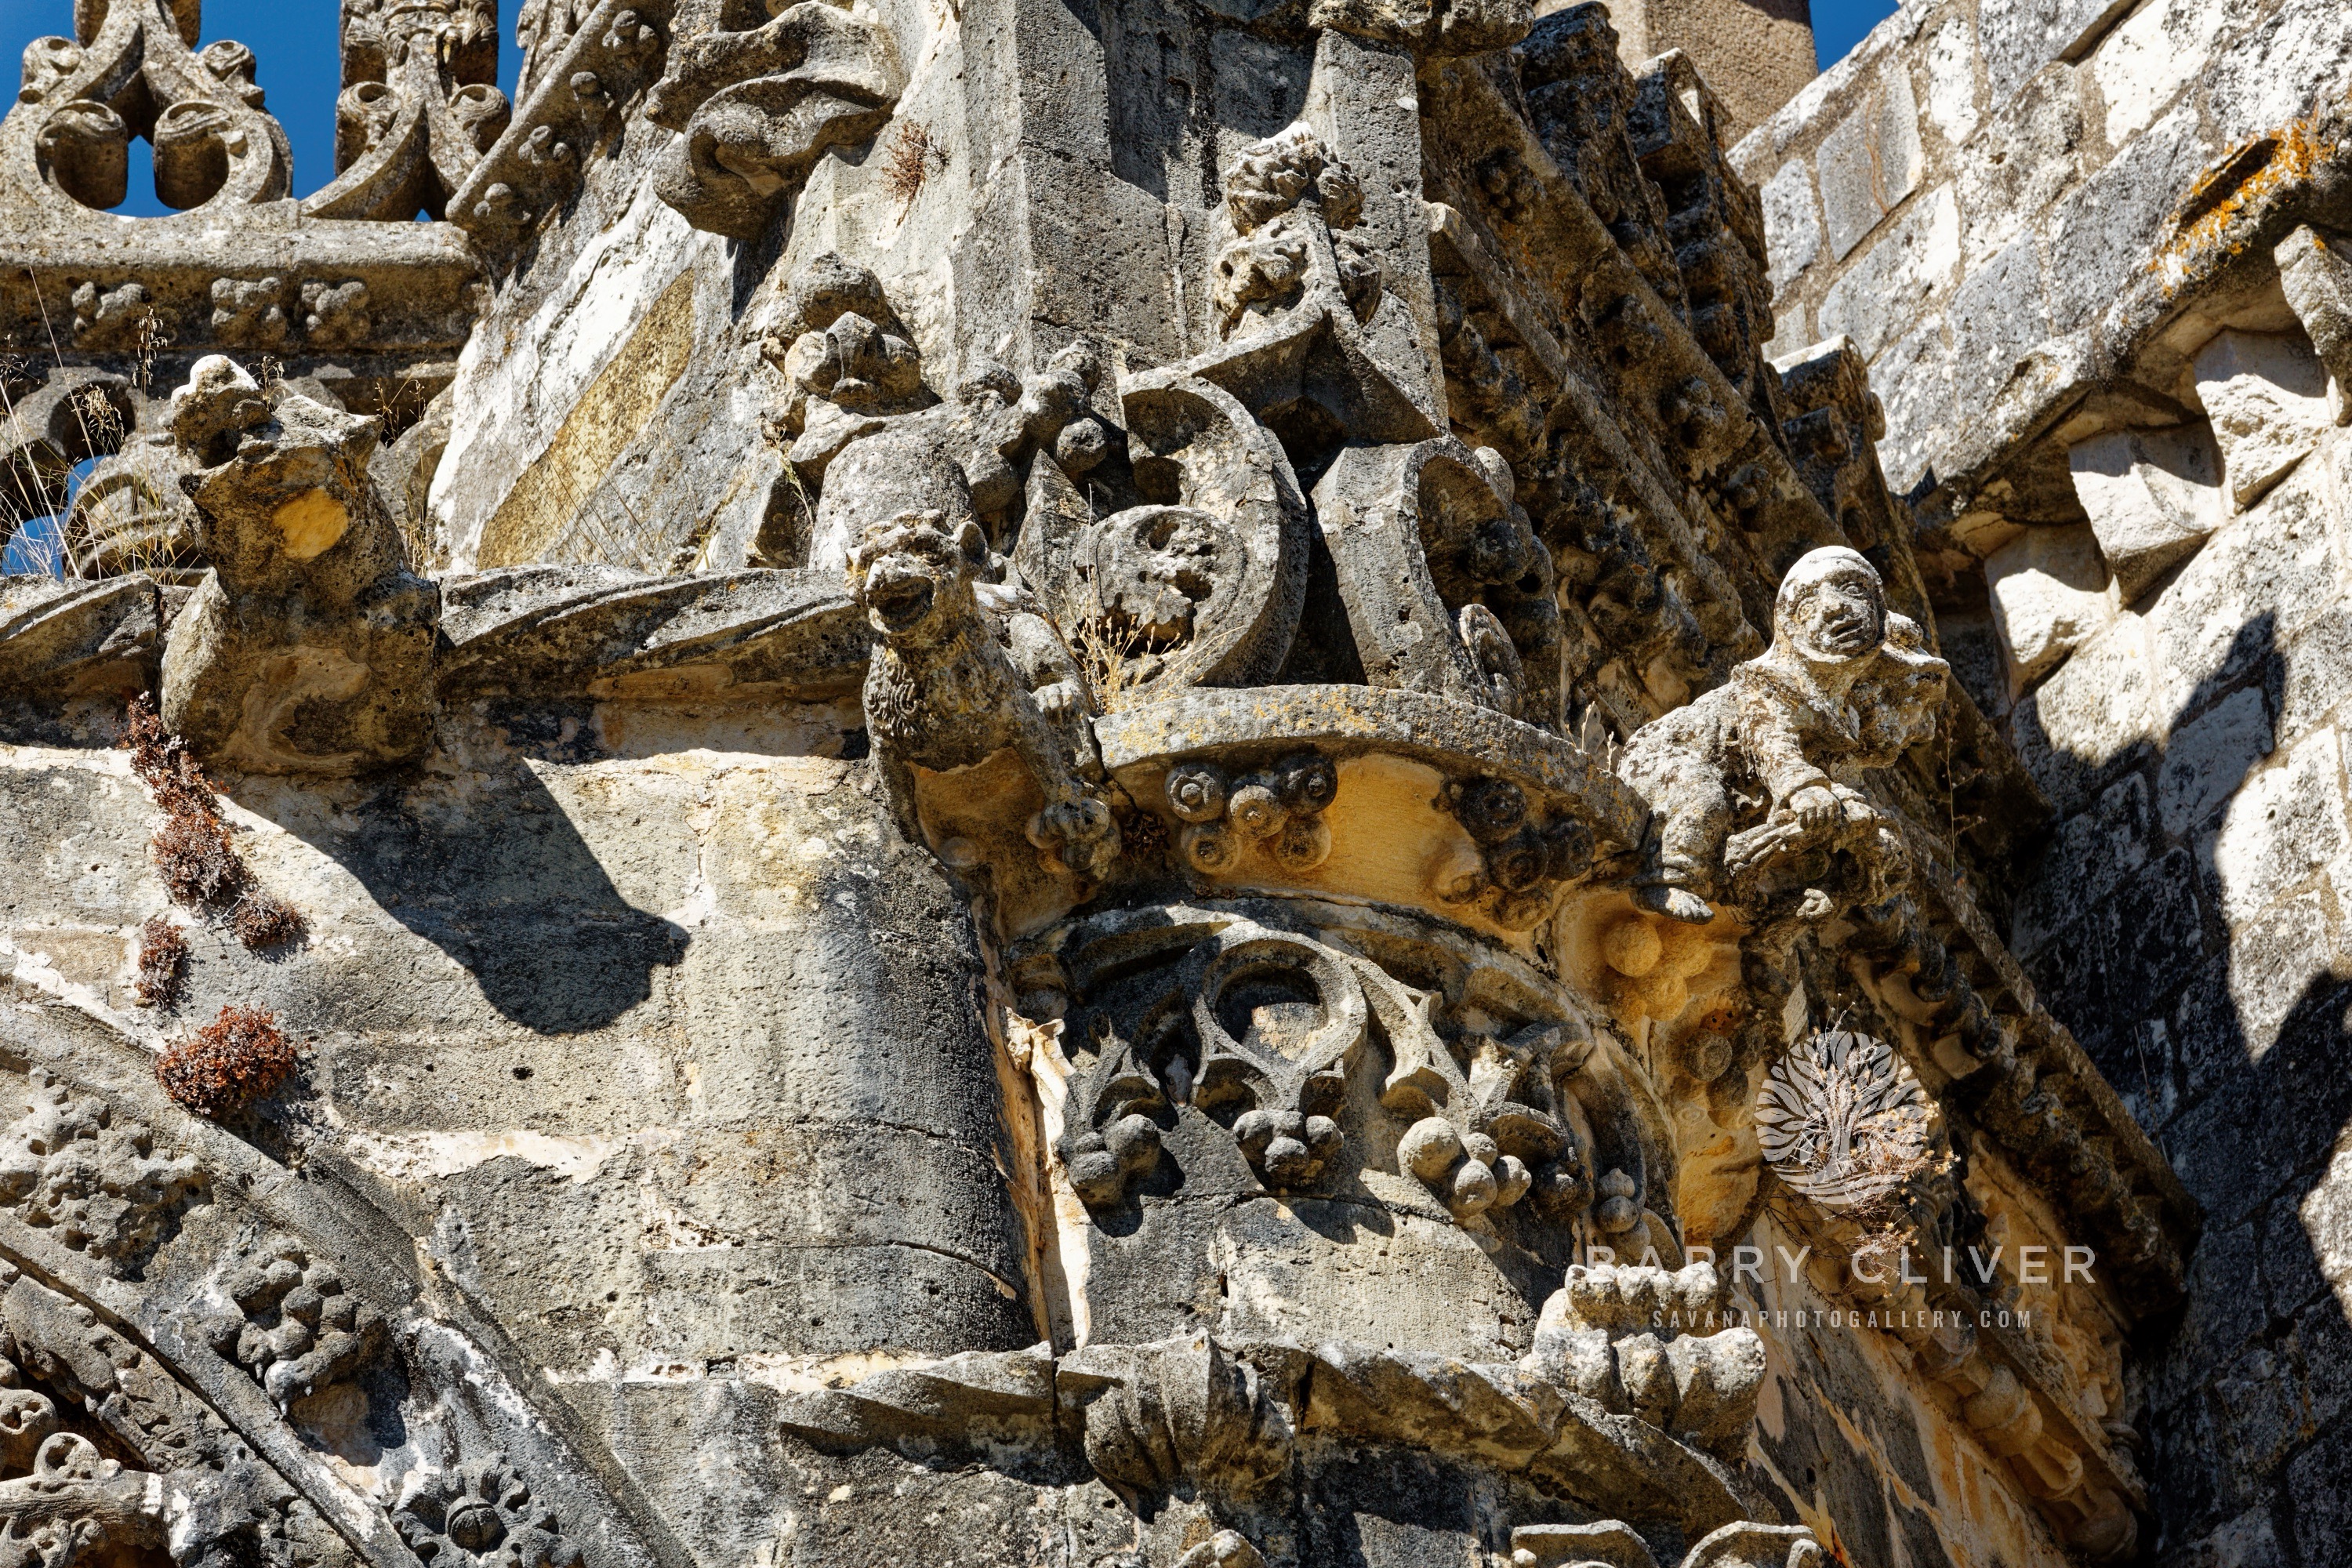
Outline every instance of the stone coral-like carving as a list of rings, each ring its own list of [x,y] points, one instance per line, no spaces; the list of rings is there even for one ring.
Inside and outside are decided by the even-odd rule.
[[[1744,1447],[1765,1368],[1764,1346],[1752,1329],[1731,1322],[1728,1283],[1709,1262],[1701,1261],[1673,1271],[1644,1265],[1575,1265],[1545,1305],[1526,1368],[1613,1411],[1630,1414],[1719,1454]]]
[[[888,118],[899,88],[894,55],[885,29],[824,0],[803,0],[778,11],[761,26],[740,31],[715,30],[672,47],[664,74],[647,100],[646,113],[655,123],[681,133],[655,174],[656,193],[698,227],[740,240],[756,239],[803,184],[815,160],[830,148],[849,146],[872,135]]]
[[[914,770],[942,773],[976,766],[1001,752],[1014,752],[1044,801],[1026,827],[1029,839],[1059,872],[1082,879],[1100,877],[1119,854],[1120,835],[1103,789],[1100,759],[1088,721],[1095,706],[1086,677],[1058,633],[987,543],[973,510],[969,484],[934,434],[911,426],[867,438],[836,462],[828,477],[828,499],[842,494],[857,525],[849,570],[850,584],[877,638],[865,696],[867,721],[894,811],[908,838],[921,842]]]
[[[582,1560],[581,1549],[565,1536],[555,1514],[533,1501],[529,1486],[500,1453],[479,1461],[468,1461],[424,1479],[401,1503],[394,1517],[401,1536],[418,1557],[440,1568],[576,1568]]]
[[[236,1261],[222,1279],[222,1287],[237,1310],[217,1320],[210,1334],[215,1350],[249,1371],[281,1410],[356,1375],[383,1351],[384,1331],[381,1313],[349,1291],[338,1271],[291,1237],[275,1237]]]
[[[1163,788],[1171,809],[1185,825],[1178,835],[1181,851],[1193,869],[1214,876],[1234,871],[1253,849],[1285,871],[1300,875],[1319,866],[1330,856],[1331,834],[1322,816],[1338,794],[1338,774],[1329,761],[1307,752],[1285,760],[1270,768],[1235,776],[1210,763],[1186,763],[1170,770]]]
[[[1853,551],[1832,546],[1810,552],[1790,568],[1775,602],[1775,641],[1764,655],[1736,667],[1727,683],[1642,730],[1627,746],[1619,771],[1657,814],[1638,897],[1644,906],[1683,921],[1712,918],[1704,894],[1726,888],[1735,901],[1748,902],[1768,891],[1763,879],[1778,867],[1811,883],[1819,868],[1805,859],[1815,851],[1848,857],[1860,879],[1854,902],[1875,903],[1901,886],[1908,872],[1901,840],[1858,787],[1864,769],[1883,766],[1933,731],[1948,667],[1926,648],[1923,636],[1886,611],[1883,584],[1868,561]],[[1809,913],[1827,912],[1829,895],[1812,886],[1804,906]]]
[[[200,361],[172,403],[173,433],[193,472],[185,482],[202,515],[202,549],[214,568],[173,624],[164,654],[162,694],[164,722],[207,759],[247,771],[349,774],[413,759],[428,742],[438,591],[407,569],[403,539],[367,475],[377,426],[278,386],[267,393],[237,364],[217,356]]]
[[[119,1269],[133,1265],[166,1237],[182,1207],[205,1189],[206,1179],[193,1155],[158,1155],[152,1132],[141,1121],[117,1118],[103,1099],[79,1096],[43,1068],[29,1074],[29,1108],[0,1138],[0,1204],[24,1224],[49,1234],[61,1245]]]
[[[1784,1182],[1811,1199],[1836,1209],[1865,1205],[1920,1173],[1929,1152],[1935,1112],[1910,1069],[1885,1041],[1842,1030],[1817,1033],[1800,1042],[1769,1069],[1756,1108],[1757,1136],[1765,1161]]]

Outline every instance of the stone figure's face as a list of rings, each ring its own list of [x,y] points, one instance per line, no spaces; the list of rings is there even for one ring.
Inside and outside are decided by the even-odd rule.
[[[933,642],[952,627],[971,598],[971,585],[986,543],[977,526],[968,521],[952,529],[944,511],[902,512],[875,531],[859,548],[852,563],[856,594],[877,634],[898,644]]]
[[[1802,650],[1809,658],[1849,659],[1875,651],[1885,637],[1883,588],[1874,574],[1858,568],[1832,571],[1812,585],[1796,607],[1795,626]]]

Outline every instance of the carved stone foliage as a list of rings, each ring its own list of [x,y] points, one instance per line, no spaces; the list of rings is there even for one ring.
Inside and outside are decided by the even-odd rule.
[[[207,760],[253,772],[350,774],[415,757],[429,739],[431,665],[439,605],[437,589],[408,570],[402,538],[367,472],[377,425],[278,386],[267,394],[240,366],[218,356],[201,361],[172,403],[173,433],[193,473],[190,487],[203,522],[202,548],[213,569],[174,622],[163,659],[163,721]]]
[[[1620,1234],[1639,1222],[1638,1173],[1643,1161],[1628,1103],[1573,1014],[1516,1022],[1403,983],[1356,949],[1394,950],[1408,969],[1444,960],[1412,938],[1397,930],[1308,936],[1226,911],[1179,909],[1107,918],[1082,931],[1055,961],[1041,954],[1016,967],[1039,995],[1027,1005],[1059,1007],[1085,1061],[1071,1087],[1060,1152],[1075,1191],[1097,1210],[1122,1204],[1159,1169],[1169,1135],[1202,1119],[1232,1140],[1256,1184],[1278,1193],[1316,1194],[1337,1190],[1373,1160],[1423,1192],[1419,1201],[1468,1225],[1517,1211],[1563,1227],[1589,1212],[1599,1233]],[[1595,1163],[1610,1173],[1596,1207]],[[1373,1089],[1377,1110],[1350,1084]],[[1598,1143],[1573,1130],[1581,1121]]]
[[[488,0],[437,0],[424,5],[398,0],[343,0],[341,16],[342,91],[337,105],[336,180],[303,203],[309,216],[405,222],[422,210],[437,218],[511,120],[510,107],[498,87],[498,9]]]
[[[1935,1112],[1907,1065],[1882,1040],[1841,1030],[1819,1032],[1800,1042],[1769,1069],[1756,1109],[1757,1133],[1765,1160],[1785,1183],[1815,1202],[1838,1209],[1865,1205],[1919,1174],[1929,1152]]]
[[[1221,247],[1209,281],[1215,329],[1223,344],[1192,362],[1192,373],[1227,389],[1297,451],[1365,441],[1413,441],[1440,435],[1437,418],[1394,368],[1418,354],[1403,346],[1411,335],[1402,304],[1388,295],[1379,258],[1348,233],[1361,222],[1365,195],[1356,176],[1311,127],[1302,122],[1243,150],[1226,176],[1222,219],[1233,237]]]
[[[649,120],[681,135],[654,178],[656,194],[698,228],[742,240],[756,239],[798,191],[816,159],[830,147],[851,145],[873,134],[888,119],[900,82],[887,32],[870,20],[821,0],[803,0],[776,12],[765,25],[739,32],[719,27],[675,46],[645,108]]]
[[[102,1099],[78,1096],[44,1068],[35,1068],[29,1076],[30,1105],[0,1139],[0,1205],[23,1223],[53,1237],[58,1243],[114,1269],[132,1269],[174,1227],[179,1212],[205,1191],[207,1180],[192,1155],[167,1156],[157,1152],[152,1130],[134,1120],[117,1118]]]
[[[577,1568],[583,1555],[551,1511],[534,1502],[529,1486],[500,1454],[425,1477],[398,1506],[394,1518],[402,1538],[421,1559],[437,1568]]]
[[[281,1410],[355,1375],[383,1349],[383,1323],[379,1311],[347,1290],[338,1271],[289,1237],[272,1237],[234,1262],[220,1283],[236,1310],[221,1315],[210,1331],[214,1350],[249,1371]]]
[[[251,50],[224,39],[197,51],[198,7],[163,0],[122,0],[110,5],[77,7],[77,38],[40,38],[27,50],[18,102],[0,126],[0,165],[12,176],[0,198],[19,214],[61,204],[86,209],[110,209],[126,198],[131,139],[143,136],[152,143],[157,195],[169,207],[226,209],[277,200],[286,195],[291,161],[283,130],[264,110]]]
[[[1775,641],[1766,653],[1736,668],[1729,682],[1643,729],[1626,747],[1619,774],[1647,799],[1656,816],[1640,895],[1645,906],[1681,920],[1710,919],[1706,893],[1757,910],[1801,891],[1797,911],[1811,920],[1826,914],[1838,903],[1875,905],[1904,886],[1908,875],[1906,853],[1890,818],[1863,793],[1864,774],[1933,734],[1948,667],[1927,649],[1919,628],[1885,610],[1885,589],[1874,568],[1853,550],[1829,547],[1808,553],[1790,570],[1775,604]]]

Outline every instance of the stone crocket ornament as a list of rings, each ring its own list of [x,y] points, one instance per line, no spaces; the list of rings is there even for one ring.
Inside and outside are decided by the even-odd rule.
[[[1866,557],[1846,547],[1825,547],[1805,553],[1785,575],[1775,602],[1773,643],[1763,655],[1735,667],[1727,683],[1640,730],[1619,763],[1621,777],[1643,796],[1655,816],[1635,898],[1644,909],[1696,923],[1714,918],[1707,899],[1779,862],[1828,847],[1848,847],[1867,862],[1867,883],[1880,891],[1900,879],[1901,850],[1858,785],[1864,769],[1891,765],[1909,746],[1932,735],[1948,671],[1915,623],[1887,611],[1883,582]]]

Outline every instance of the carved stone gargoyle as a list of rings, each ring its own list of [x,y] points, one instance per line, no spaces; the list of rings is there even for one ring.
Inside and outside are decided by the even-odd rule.
[[[1120,852],[1120,834],[1104,794],[1102,763],[1089,721],[1096,708],[1078,661],[981,531],[967,481],[940,433],[911,424],[891,427],[854,444],[829,469],[826,496],[857,524],[847,577],[877,639],[865,691],[865,708],[879,768],[899,826],[911,842],[924,842],[915,798],[915,769],[943,773],[977,766],[1003,751],[1014,752],[1045,799],[1026,827],[1029,839],[1056,868],[1080,878],[1100,877]]]
[[[1831,547],[1811,551],[1790,568],[1775,600],[1773,643],[1764,655],[1735,667],[1728,682],[1644,727],[1628,742],[1619,775],[1644,798],[1655,816],[1635,898],[1643,907],[1685,921],[1711,920],[1710,895],[1748,903],[1780,868],[1797,866],[1815,851],[1849,856],[1862,875],[1862,902],[1877,902],[1908,879],[1901,838],[1859,787],[1864,771],[1891,765],[1905,751],[1933,734],[1948,670],[1916,624],[1886,610],[1884,584],[1870,562],[1852,549]],[[1807,892],[1807,910],[1825,913],[1828,895]]]
[[[798,192],[816,161],[828,148],[855,144],[885,124],[898,93],[898,78],[887,35],[882,28],[826,0],[766,0],[772,18],[759,27],[738,31],[718,28],[673,44],[664,75],[647,100],[645,114],[655,123],[680,133],[680,140],[663,155],[653,182],[656,193],[697,227],[742,241],[759,238],[780,207]]]
[[[205,759],[248,772],[349,775],[415,759],[429,742],[439,590],[407,568],[404,541],[368,474],[378,424],[277,387],[267,392],[241,367],[222,355],[201,360],[172,401],[171,430],[193,472],[181,480],[199,509],[201,549],[213,568],[172,626],[163,661],[163,718]]]

